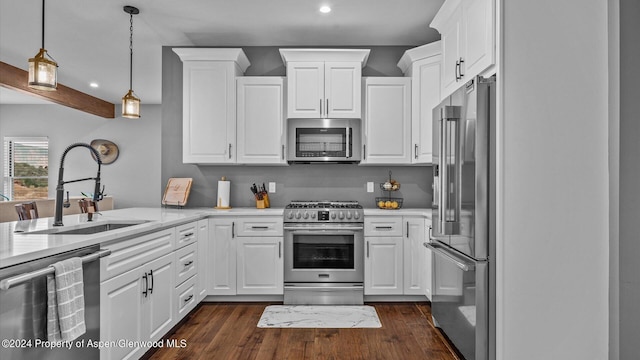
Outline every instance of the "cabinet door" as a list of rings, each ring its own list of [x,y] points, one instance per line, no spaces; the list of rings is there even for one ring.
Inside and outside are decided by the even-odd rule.
[[[209,225],[209,257],[207,262],[209,266],[208,276],[209,275],[208,295],[236,295],[236,251],[235,224],[233,220],[229,219],[211,219]]]
[[[208,283],[209,275],[207,265],[210,261],[209,244],[209,219],[198,220],[197,261],[197,303],[201,302],[206,296],[208,292]]]
[[[237,237],[238,248],[237,269],[237,294],[270,294],[283,295],[283,280],[282,237]]]
[[[415,62],[412,66],[412,134],[413,151],[412,163],[417,164],[428,164],[432,163],[432,126],[433,108],[439,104],[441,98],[440,93],[441,67],[442,59],[442,55],[435,55]]]
[[[364,291],[365,295],[403,295],[403,267],[402,263],[403,253],[403,237],[365,237],[365,273]]]
[[[141,268],[147,273],[148,279],[148,287],[149,295],[142,300],[147,308],[143,313],[142,319],[143,325],[143,334],[147,335],[143,340],[155,341],[158,340],[171,329],[176,322],[174,318],[174,290],[175,286],[174,275],[174,254],[168,254],[145,265]]]
[[[324,62],[288,62],[287,67],[287,118],[320,118],[322,109],[324,105]]]
[[[425,241],[425,219],[422,217],[416,217],[414,218],[404,217],[405,228],[404,243],[403,250],[404,254],[403,258],[404,266],[404,295],[425,295],[426,279],[431,273],[431,269],[427,267],[427,261],[425,257],[425,253],[423,244]]]
[[[239,77],[237,81],[237,163],[246,164],[286,164],[284,149],[284,124],[283,77]]]
[[[324,117],[333,118],[361,118],[361,105],[362,101],[361,94],[361,64],[352,62],[326,62],[324,81],[325,86],[324,93]]]
[[[461,85],[459,76],[460,72],[458,65],[461,55],[460,46],[462,26],[462,9],[459,5],[453,13],[442,29],[441,34],[442,54],[441,99],[450,95]]]
[[[370,77],[365,79],[365,119],[364,123],[366,148],[364,157],[360,164],[410,164],[412,152],[411,141],[411,78],[374,78]]]
[[[236,100],[235,81],[236,71],[233,63],[216,61],[184,61],[183,66],[183,163],[235,163],[235,138]]]
[[[462,4],[463,22],[463,47],[462,51],[464,60],[463,72],[464,76],[464,81],[468,81],[486,69],[495,62],[494,58],[495,34],[494,29],[495,17],[494,0],[464,0]]]
[[[125,339],[133,342],[144,341],[146,337],[143,332],[143,323],[142,319],[144,294],[147,286],[142,278],[143,271],[138,268],[127,272],[101,283],[100,288],[100,342],[116,341],[120,339]],[[139,347],[100,347],[100,359],[106,360],[115,359],[137,359],[146,351]]]

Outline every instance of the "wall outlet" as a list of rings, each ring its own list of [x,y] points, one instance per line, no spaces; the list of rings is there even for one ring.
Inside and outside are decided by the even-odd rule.
[[[370,193],[374,192],[374,182],[367,182],[367,192]]]
[[[268,188],[268,192],[271,193],[276,193],[276,182],[269,182]]]

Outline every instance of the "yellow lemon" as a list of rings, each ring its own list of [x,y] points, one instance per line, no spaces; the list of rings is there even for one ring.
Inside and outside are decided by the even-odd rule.
[[[385,202],[385,208],[391,208],[392,206],[392,202],[388,200],[388,201]]]
[[[398,207],[398,203],[397,201],[393,201],[391,204],[391,206],[393,209],[397,209]]]
[[[384,208],[385,206],[385,202],[383,201],[379,201],[378,203],[378,207],[380,208]]]

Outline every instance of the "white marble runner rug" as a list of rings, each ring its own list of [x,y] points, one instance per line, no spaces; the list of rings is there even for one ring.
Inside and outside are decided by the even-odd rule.
[[[271,305],[266,307],[257,325],[260,328],[379,328],[382,326],[374,307],[370,306],[358,306],[342,305],[338,306],[320,305]]]

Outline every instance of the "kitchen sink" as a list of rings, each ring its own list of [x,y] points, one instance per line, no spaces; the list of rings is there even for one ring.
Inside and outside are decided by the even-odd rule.
[[[129,221],[107,222],[102,223],[88,226],[78,227],[70,229],[60,228],[54,228],[43,230],[29,232],[28,234],[44,234],[67,235],[78,235],[95,234],[141,224],[149,222],[145,220],[139,221]]]

